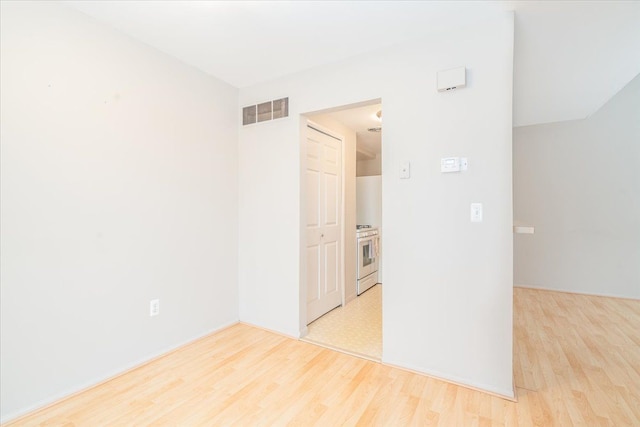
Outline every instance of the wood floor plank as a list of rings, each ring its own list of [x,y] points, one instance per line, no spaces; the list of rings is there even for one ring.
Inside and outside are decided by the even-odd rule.
[[[5,427],[28,426],[236,425],[261,426],[283,425],[300,426],[352,425],[481,426],[640,426],[640,301],[609,298],[516,288],[514,292],[514,379],[518,397],[517,403],[431,378],[294,340],[253,327],[239,324],[204,338],[103,384],[10,423]]]

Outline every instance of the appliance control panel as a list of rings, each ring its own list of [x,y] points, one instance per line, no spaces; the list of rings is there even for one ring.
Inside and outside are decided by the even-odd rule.
[[[378,230],[376,229],[368,228],[370,229],[365,229],[357,230],[357,238],[363,238],[378,235]]]

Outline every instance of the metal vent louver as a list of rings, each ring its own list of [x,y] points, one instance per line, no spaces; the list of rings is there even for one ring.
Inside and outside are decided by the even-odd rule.
[[[243,126],[252,124],[281,118],[288,117],[288,97],[265,102],[256,105],[246,106],[242,108]]]

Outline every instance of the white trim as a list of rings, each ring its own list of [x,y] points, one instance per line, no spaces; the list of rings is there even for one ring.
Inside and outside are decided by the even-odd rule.
[[[365,354],[352,351],[339,347],[317,341],[311,340],[306,338],[302,338],[298,341],[328,349],[333,351],[338,352],[370,361],[376,363],[381,364],[381,360]]]
[[[594,293],[561,289],[555,288],[546,287],[534,285],[524,285],[514,284],[513,287],[515,288],[530,289],[545,291],[564,293],[578,295],[609,298],[625,299],[626,300],[639,301],[640,298],[601,293]]]
[[[384,365],[422,375],[434,378],[452,384],[488,394],[511,401],[517,402],[515,391],[515,384],[512,379],[512,390],[503,390],[494,388],[485,384],[470,382],[466,379],[455,376],[445,375],[437,371],[427,370],[410,366],[406,366],[387,361],[383,359],[381,363]]]
[[[307,326],[301,329],[299,338],[297,339],[301,339],[307,335],[309,331]]]
[[[238,321],[239,324],[258,329],[290,339],[297,340],[301,339],[300,338],[289,334],[262,326],[250,322],[242,321]]]
[[[36,412],[44,410],[52,406],[72,398],[135,370],[166,356],[190,344],[235,325],[241,323],[238,319],[233,321],[224,323],[207,332],[181,342],[154,353],[149,356],[127,365],[122,368],[111,369],[107,374],[102,375],[95,380],[89,381],[56,394],[50,397],[39,401],[20,410],[2,417],[0,423],[17,422],[22,418],[31,415]]]
[[[346,148],[345,138],[343,135],[341,138],[341,260],[342,278],[341,282],[342,292],[341,305],[346,306],[346,280],[348,279],[346,276],[346,204]]]
[[[335,136],[327,131],[323,130],[320,126],[308,120],[307,125],[307,127],[323,134],[339,141],[343,141],[341,139]]]
[[[307,130],[308,119],[300,113],[299,118],[299,190],[299,250],[298,255],[299,273],[298,296],[298,311],[299,315],[298,322],[298,339],[303,337],[308,333],[307,322],[307,294],[306,283],[307,265],[305,253],[306,243],[306,228],[305,224],[306,212],[306,202],[304,189],[306,185],[305,171],[306,171],[307,146],[306,141],[308,129]]]

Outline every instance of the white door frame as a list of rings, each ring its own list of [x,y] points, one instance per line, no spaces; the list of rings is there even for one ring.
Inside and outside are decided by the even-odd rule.
[[[341,305],[345,305],[345,180],[345,139],[343,135],[338,134],[334,131],[318,124],[309,119],[305,116],[301,114],[300,119],[300,193],[300,227],[299,231],[300,237],[299,258],[300,262],[299,299],[299,311],[300,337],[304,337],[308,333],[307,322],[307,288],[306,284],[307,276],[306,249],[307,244],[306,237],[306,227],[305,223],[306,213],[306,196],[305,192],[306,184],[306,139],[309,126],[336,139],[340,140],[341,146],[341,199],[340,218],[341,222],[340,231],[341,240],[340,245],[341,254],[340,259],[341,274],[339,276],[339,284],[341,295]]]

